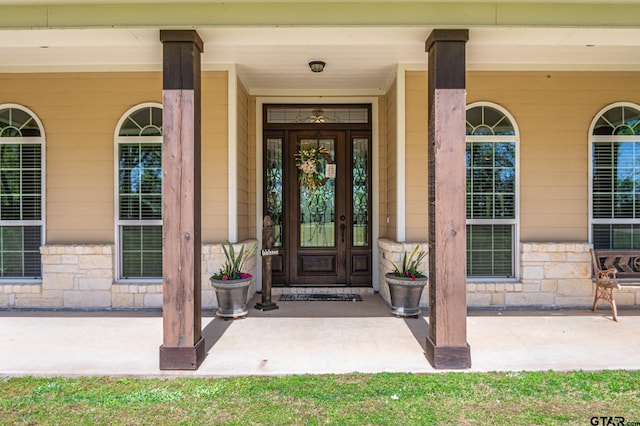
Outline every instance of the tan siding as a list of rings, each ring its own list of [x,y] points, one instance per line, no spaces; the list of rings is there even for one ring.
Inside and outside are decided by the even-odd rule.
[[[521,144],[520,148],[521,168],[520,178],[521,200],[521,241],[586,241],[588,237],[588,132],[591,121],[600,109],[611,103],[622,101],[640,102],[640,73],[628,72],[472,72],[468,78],[468,101],[486,100],[500,104],[513,115],[519,127]]]
[[[162,102],[162,73],[148,72],[130,73],[63,73],[41,74],[0,74],[0,103],[16,103],[30,108],[41,120],[45,130],[47,163],[46,211],[48,244],[85,243],[114,243],[114,133],[118,121],[129,108],[143,102]],[[228,236],[227,119],[227,72],[207,72],[202,74],[202,223],[203,241],[220,241]]]
[[[497,103],[505,108],[513,115],[520,130],[520,207],[521,241],[586,241],[588,237],[588,130],[593,117],[604,107],[612,103],[623,101],[640,102],[640,73],[634,72],[468,72],[467,77],[467,102],[486,101]],[[419,235],[414,236],[415,232],[422,233],[420,220],[426,209],[421,208],[423,186],[416,183],[412,175],[419,174],[419,167],[412,169],[409,160],[417,166],[422,161],[419,141],[427,136],[419,127],[426,123],[426,84],[424,72],[408,72],[406,81],[407,115],[407,239],[418,239]]]
[[[405,169],[405,181],[406,241],[423,241],[427,239],[427,122],[427,83],[426,72],[407,72],[405,77],[406,93],[405,102],[406,106]]]
[[[256,221],[257,214],[256,197],[257,185],[256,160],[256,145],[257,141],[256,128],[256,101],[255,97],[248,97],[248,152],[249,186],[249,209],[248,213],[249,217],[248,230],[248,235],[252,238],[257,238]]]
[[[384,180],[386,188],[386,197],[381,197],[386,203],[386,216],[381,217],[381,223],[386,225],[386,231],[385,236],[392,239],[397,239],[397,169],[396,165],[397,153],[397,85],[395,81],[390,88],[386,96],[387,102],[387,143],[384,151],[381,147],[380,170],[386,168],[386,175]],[[381,191],[383,188],[383,181],[381,173]]]
[[[588,128],[595,114],[606,105],[620,101],[640,102],[640,72],[468,72],[468,103],[481,100],[499,103],[514,116],[520,130],[521,241],[573,240],[586,241],[588,232]],[[112,243],[114,231],[114,131],[120,117],[131,107],[142,102],[161,102],[162,86],[160,72],[80,73],[0,74],[0,102],[21,104],[29,108],[41,119],[45,129],[47,162],[47,242],[51,244],[80,243]],[[227,72],[203,72],[202,98],[203,242],[220,241],[228,236]],[[406,239],[423,240],[426,234],[426,143],[427,131],[426,72],[406,72]],[[394,84],[380,103],[380,234],[393,239],[396,235],[396,97]],[[239,190],[241,238],[255,236],[255,112],[243,87],[239,94]]]
[[[249,226],[250,226],[249,217],[249,188],[250,184],[249,159],[248,126],[248,95],[242,84],[238,81],[237,100],[237,148],[238,162],[237,166],[238,186],[238,219],[238,240],[241,241],[250,237]]]
[[[130,107],[143,102],[161,102],[162,94],[161,73],[148,72],[134,73],[82,73],[8,74],[0,75],[0,103],[17,103],[29,108],[42,120],[46,138],[46,209],[47,231],[46,240],[48,244],[82,243],[112,243],[114,239],[114,131],[119,119]]]
[[[215,72],[203,72],[202,77],[202,239],[204,243],[224,241],[228,236],[228,151],[228,76],[226,71],[217,71]]]
[[[388,160],[387,155],[389,135],[389,128],[395,129],[395,115],[391,114],[389,106],[391,96],[395,99],[396,87],[395,82],[385,97],[380,97],[378,105],[378,170],[373,170],[373,174],[378,176],[378,216],[379,222],[378,233],[379,237],[388,237],[388,226],[386,220],[389,213],[387,204],[388,194],[388,176],[387,172],[388,166]]]

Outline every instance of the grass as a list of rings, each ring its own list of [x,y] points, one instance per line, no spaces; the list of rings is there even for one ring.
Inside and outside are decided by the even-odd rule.
[[[232,425],[319,425],[423,425],[438,424],[477,425],[567,425],[607,424],[600,418],[598,423],[592,423],[592,417],[625,417],[625,424],[640,423],[640,372],[620,371],[558,373],[554,372],[398,374],[367,374],[267,377],[144,379],[98,377],[76,378],[37,378],[29,377],[0,379],[0,425],[106,424],[111,425],[199,424]]]

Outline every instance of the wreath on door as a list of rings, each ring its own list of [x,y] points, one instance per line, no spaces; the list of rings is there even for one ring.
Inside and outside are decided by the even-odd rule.
[[[329,151],[325,146],[313,144],[301,145],[299,152],[295,155],[296,159],[296,167],[300,170],[299,177],[299,182],[310,191],[314,191],[318,187],[324,185],[328,180],[327,176],[321,178],[320,167],[324,158],[327,163],[333,162]]]

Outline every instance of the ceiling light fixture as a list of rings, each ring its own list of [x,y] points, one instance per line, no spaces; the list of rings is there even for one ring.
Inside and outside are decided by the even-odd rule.
[[[312,72],[317,73],[318,73],[323,71],[326,64],[322,61],[312,61],[308,64]]]

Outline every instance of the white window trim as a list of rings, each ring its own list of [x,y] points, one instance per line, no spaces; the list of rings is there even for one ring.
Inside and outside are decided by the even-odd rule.
[[[619,107],[629,107],[640,111],[640,105],[629,102],[617,102],[608,105],[601,109],[593,118],[589,127],[588,136],[588,204],[589,223],[588,226],[588,243],[593,246],[593,224],[609,224],[613,223],[624,224],[640,224],[638,219],[593,219],[593,142],[610,142],[613,140],[617,142],[636,142],[640,141],[640,136],[593,135],[596,123],[603,114],[611,109]]]
[[[516,121],[509,111],[500,105],[489,101],[478,101],[467,105],[466,110],[482,106],[490,107],[499,111],[509,119],[514,129],[515,135],[511,136],[499,135],[490,137],[492,142],[514,142],[516,146],[515,165],[515,210],[514,219],[495,219],[489,220],[467,219],[466,224],[514,224],[512,264],[514,273],[513,278],[489,277],[467,277],[467,283],[498,282],[518,282],[520,278],[520,196],[520,132]],[[465,146],[467,141],[469,142],[487,140],[487,136],[465,136]]]
[[[30,109],[22,105],[14,103],[5,103],[0,105],[0,110],[9,108],[18,109],[30,115],[37,124],[40,130],[41,137],[32,137],[6,138],[11,141],[6,143],[33,144],[40,144],[41,148],[41,219],[36,221],[31,220],[27,221],[21,221],[21,224],[27,226],[41,226],[41,246],[46,244],[46,174],[46,142],[45,132],[43,124],[37,115]],[[36,284],[42,282],[42,278],[28,278],[12,277],[10,278],[0,278],[0,284],[27,283],[32,283]],[[5,225],[5,221],[0,221],[0,226]],[[41,276],[44,275],[43,269],[41,269]],[[12,220],[11,225],[16,223]],[[0,139],[1,144],[2,138]]]
[[[115,256],[114,260],[116,283],[137,284],[157,284],[162,282],[162,278],[122,278],[122,264],[121,237],[121,232],[122,226],[133,224],[138,225],[162,225],[162,220],[119,220],[119,148],[120,144],[129,143],[136,143],[142,140],[146,143],[157,143],[162,144],[162,137],[133,137],[129,136],[125,137],[119,136],[120,129],[126,119],[134,112],[141,109],[152,107],[163,109],[162,103],[152,102],[148,102],[135,105],[126,111],[119,120],[115,128],[114,135],[114,206],[114,236]]]

